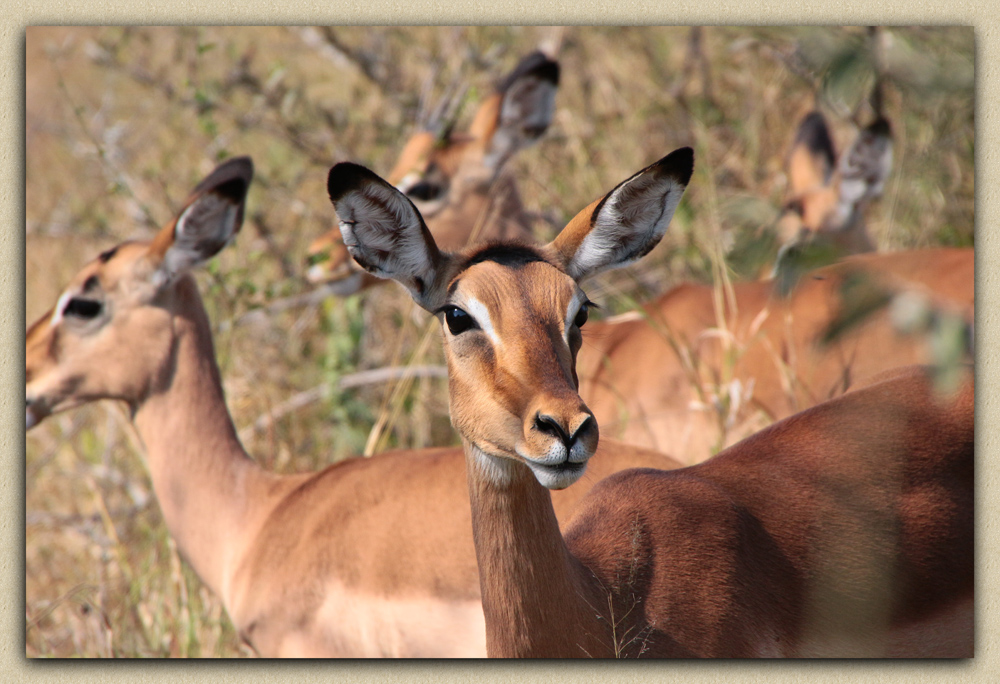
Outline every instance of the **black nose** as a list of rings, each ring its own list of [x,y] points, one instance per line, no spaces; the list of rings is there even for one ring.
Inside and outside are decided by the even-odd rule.
[[[585,433],[590,427],[593,421],[593,417],[586,418],[577,429],[573,435],[569,435],[566,430],[554,417],[539,413],[535,417],[535,428],[542,432],[557,438],[566,446],[567,450],[571,449],[581,435]]]

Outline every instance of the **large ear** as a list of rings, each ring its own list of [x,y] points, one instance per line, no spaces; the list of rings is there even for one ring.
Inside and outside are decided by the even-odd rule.
[[[693,149],[686,147],[675,151],[624,181],[604,197],[593,203],[573,218],[549,246],[570,276],[579,281],[606,269],[621,267],[647,254],[662,238],[693,172]]]
[[[405,195],[368,169],[356,164],[345,162],[331,168],[328,178],[328,192],[339,218],[342,239],[350,254],[361,267],[376,276],[395,280],[404,286],[419,305],[431,311],[437,308],[446,257],[439,250],[417,209]]]
[[[217,254],[240,230],[243,220],[245,199],[253,174],[253,165],[250,157],[238,157],[225,161],[195,187],[176,219],[157,234],[150,248],[150,255],[159,260],[158,271],[168,283],[179,274]]]
[[[852,146],[842,157],[838,170],[840,174],[840,205],[852,207],[865,200],[872,199],[881,195],[887,178],[891,170],[893,146],[891,127],[887,119],[880,115],[873,123],[860,131]]]
[[[793,199],[829,184],[836,162],[836,154],[826,121],[820,112],[813,111],[806,115],[800,124],[788,157],[789,195]]]
[[[559,64],[537,51],[526,56],[498,86],[497,90],[500,97],[495,130],[489,143],[484,160],[486,165],[497,170],[517,151],[534,143],[542,136],[551,123],[554,112],[554,99],[559,80]]]

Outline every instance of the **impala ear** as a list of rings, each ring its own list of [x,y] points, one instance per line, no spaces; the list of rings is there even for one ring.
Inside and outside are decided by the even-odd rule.
[[[793,199],[829,184],[836,162],[836,154],[826,121],[820,112],[812,111],[804,117],[798,128],[787,162],[789,195]]]
[[[881,196],[892,165],[893,144],[891,128],[888,120],[880,116],[871,124],[860,131],[855,141],[841,159],[839,167],[840,178],[840,204],[853,206],[863,201]]]
[[[498,86],[499,103],[491,105],[500,109],[496,114],[495,125],[483,163],[497,171],[517,151],[531,145],[541,137],[550,125],[554,114],[554,100],[559,80],[559,64],[536,50],[523,58],[515,68]],[[477,134],[477,127],[475,123],[470,132]]]
[[[367,271],[378,277],[396,280],[406,288],[416,303],[428,310],[436,310],[445,256],[439,250],[417,209],[404,194],[363,166],[345,162],[331,168],[328,178],[328,192],[340,220],[340,231],[344,244],[356,262]]]
[[[246,194],[253,175],[253,165],[250,157],[238,157],[225,161],[195,187],[176,219],[161,230],[150,245],[150,256],[157,262],[157,272],[163,283],[172,281],[177,275],[213,257],[234,238],[242,226]]]
[[[578,282],[601,271],[626,265],[647,254],[662,238],[693,172],[693,149],[685,147],[675,151],[624,181],[604,197],[593,203],[574,217],[548,247],[562,263],[567,273]]]

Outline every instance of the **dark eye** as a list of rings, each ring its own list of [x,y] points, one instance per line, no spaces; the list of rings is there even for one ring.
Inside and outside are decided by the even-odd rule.
[[[83,319],[91,319],[99,315],[102,309],[102,303],[95,300],[80,298],[73,298],[67,304],[63,312],[64,316],[71,316]]]
[[[475,327],[475,320],[467,313],[458,307],[450,306],[444,309],[445,318],[449,329],[452,335],[457,335],[470,329]]]
[[[574,324],[579,328],[583,326],[587,322],[589,315],[589,305],[585,302],[580,308],[574,319]]]
[[[406,194],[412,198],[421,201],[431,201],[437,199],[442,194],[443,190],[442,186],[425,181],[421,181],[406,191]]]

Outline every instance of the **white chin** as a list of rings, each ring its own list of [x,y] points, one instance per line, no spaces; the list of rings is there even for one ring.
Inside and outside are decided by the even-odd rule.
[[[541,465],[530,461],[526,462],[539,483],[544,487],[551,490],[565,489],[580,479],[586,470],[586,464],[573,464],[565,463],[557,467]]]

